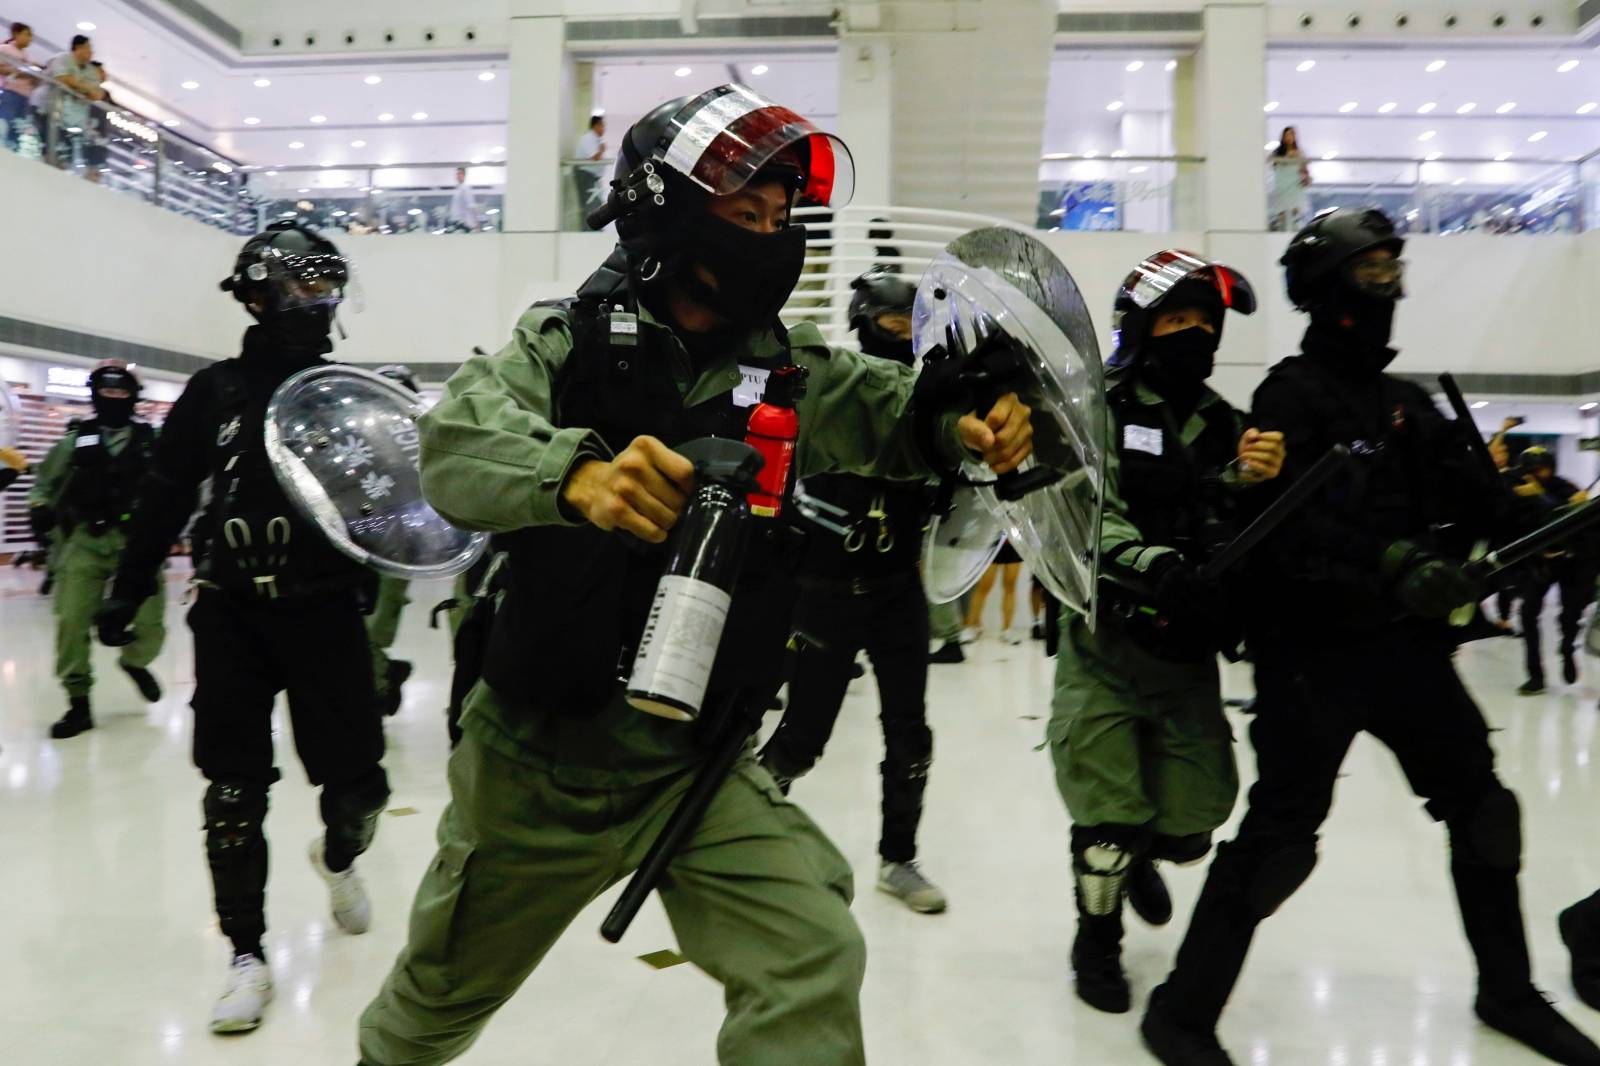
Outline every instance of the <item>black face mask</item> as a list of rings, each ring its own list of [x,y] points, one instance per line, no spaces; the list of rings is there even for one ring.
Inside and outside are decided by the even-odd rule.
[[[859,342],[863,353],[872,356],[890,359],[909,366],[913,363],[914,355],[912,342],[909,338],[901,339],[877,329],[869,328],[859,331]]]
[[[708,213],[700,217],[688,235],[688,262],[704,267],[715,279],[715,288],[693,274],[692,269],[682,275],[683,284],[690,297],[735,325],[748,329],[772,324],[797,283],[804,265],[806,232],[804,226],[790,226],[771,234],[758,233]]]
[[[270,343],[282,349],[286,355],[304,353],[320,355],[331,351],[332,309],[324,305],[264,315],[260,317],[263,332]]]
[[[1196,326],[1160,336],[1148,338],[1144,343],[1142,377],[1151,388],[1169,400],[1192,400],[1197,397],[1201,387],[1214,371],[1215,355],[1220,339],[1216,334]]]
[[[97,420],[102,427],[110,429],[119,429],[128,425],[134,412],[136,400],[132,398],[113,398],[94,393],[90,399]]]
[[[1343,341],[1338,359],[1357,374],[1370,375],[1382,372],[1398,354],[1390,347],[1396,304],[1394,300],[1346,292],[1338,305],[1313,313],[1313,323],[1327,333]]]

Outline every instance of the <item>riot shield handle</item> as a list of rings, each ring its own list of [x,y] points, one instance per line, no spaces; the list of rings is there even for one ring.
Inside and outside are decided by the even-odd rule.
[[[968,354],[952,324],[945,327],[948,352],[966,362],[958,377],[974,401],[974,408],[982,418],[1007,391],[1015,391],[1012,385],[1026,374],[1015,340],[1002,331],[980,334],[975,348]],[[1033,492],[1050,486],[1062,479],[1062,472],[1052,467],[1037,465],[1028,470],[1014,470],[998,476],[992,486],[998,498],[1008,502],[1014,502]]]

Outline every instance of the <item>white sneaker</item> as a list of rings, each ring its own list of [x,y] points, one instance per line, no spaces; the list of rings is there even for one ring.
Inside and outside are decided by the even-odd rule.
[[[1001,636],[1002,641],[1009,645],[1018,645],[1022,644],[1025,638],[1025,634],[1013,628],[1009,628],[1002,631]]]
[[[977,642],[983,634],[983,630],[981,626],[969,626],[962,629],[959,639],[961,644],[969,644]]]
[[[213,1033],[241,1033],[256,1029],[261,1023],[265,1007],[272,997],[273,989],[270,970],[265,962],[253,955],[241,954],[231,960],[224,990],[213,1009],[209,1027]]]
[[[877,889],[897,898],[913,911],[928,914],[944,912],[948,904],[944,893],[922,873],[916,862],[897,863],[884,861],[881,865]]]
[[[365,933],[371,925],[371,906],[363,885],[354,865],[341,872],[333,872],[327,867],[324,857],[324,838],[319,836],[311,842],[308,857],[313,867],[329,888],[332,917],[337,925],[347,933],[355,935]]]

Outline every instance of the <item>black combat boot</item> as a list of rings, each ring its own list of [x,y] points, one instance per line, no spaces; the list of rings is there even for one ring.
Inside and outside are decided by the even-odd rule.
[[[1563,647],[1561,655],[1562,659],[1562,668],[1564,681],[1568,684],[1575,684],[1578,679],[1578,669],[1573,646],[1569,644]]]
[[[55,739],[65,739],[74,737],[94,727],[88,695],[70,697],[69,708],[65,715],[50,727],[50,736]]]
[[[1183,1020],[1175,1010],[1169,990],[1164,984],[1153,992],[1140,1028],[1141,1038],[1147,1050],[1165,1066],[1234,1066],[1233,1061],[1218,1041],[1213,1027],[1208,1027]]]
[[[1571,977],[1574,990],[1582,1002],[1594,1009],[1600,1010],[1600,891],[1562,911],[1558,921],[1561,937],[1571,956]]]
[[[1144,922],[1154,927],[1164,926],[1172,920],[1173,906],[1171,896],[1153,860],[1146,859],[1136,862],[1129,870],[1125,884],[1126,899],[1135,914]]]
[[[1519,1042],[1551,1061],[1569,1066],[1600,1066],[1600,1048],[1558,1012],[1542,992],[1530,984],[1512,992],[1494,992],[1481,988],[1475,1006],[1476,1013],[1484,1024]]]
[[[403,703],[403,686],[413,672],[413,665],[407,660],[390,660],[386,668],[385,689],[379,696],[380,708],[384,716],[392,716],[398,713]]]
[[[1092,915],[1086,911],[1081,891],[1078,895],[1078,929],[1071,952],[1071,962],[1075,977],[1076,993],[1081,1000],[1097,1010],[1114,1014],[1127,1013],[1131,1007],[1131,993],[1127,977],[1121,966],[1121,941],[1123,930],[1120,904],[1112,914]]]

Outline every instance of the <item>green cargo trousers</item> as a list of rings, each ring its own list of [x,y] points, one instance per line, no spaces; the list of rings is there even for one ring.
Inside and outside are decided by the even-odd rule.
[[[1231,731],[1222,709],[1219,676],[1214,658],[1202,663],[1172,663],[1149,654],[1109,623],[1091,633],[1081,615],[1064,616],[1051,717],[1047,732],[1058,788],[1074,824],[1081,826],[1114,825],[1144,827],[1161,836],[1181,837],[1214,831],[1224,823],[1233,809],[1239,787]]]
[[[456,1058],[471,1045],[494,1011],[510,998],[584,906],[634,870],[689,783],[689,773],[615,790],[584,791],[558,785],[551,775],[503,756],[468,732],[450,760],[452,798],[438,829],[439,851],[424,876],[411,915],[409,939],[379,995],[360,1019],[360,1046],[365,1066],[433,1066]],[[661,887],[660,895],[684,956],[724,986],[727,1015],[716,1045],[722,1066],[861,1066],[866,1063],[858,1000],[865,967],[865,944],[849,910],[853,890],[850,866],[807,815],[787,801],[765,771],[750,759],[738,765]]]
[[[411,601],[408,594],[409,582],[402,578],[386,575],[379,578],[374,608],[365,620],[371,654],[375,693],[382,697],[389,689],[388,669],[390,661],[387,652],[396,640],[403,610]]]
[[[56,675],[69,696],[88,696],[93,682],[92,661],[94,618],[117,567],[126,541],[122,531],[114,528],[97,537],[81,526],[69,536],[57,542],[53,554],[56,583],[52,599],[56,620]],[[133,642],[120,649],[119,662],[130,667],[147,668],[158,656],[165,641],[165,585],[158,583],[157,592],[142,604],[132,625]]]

